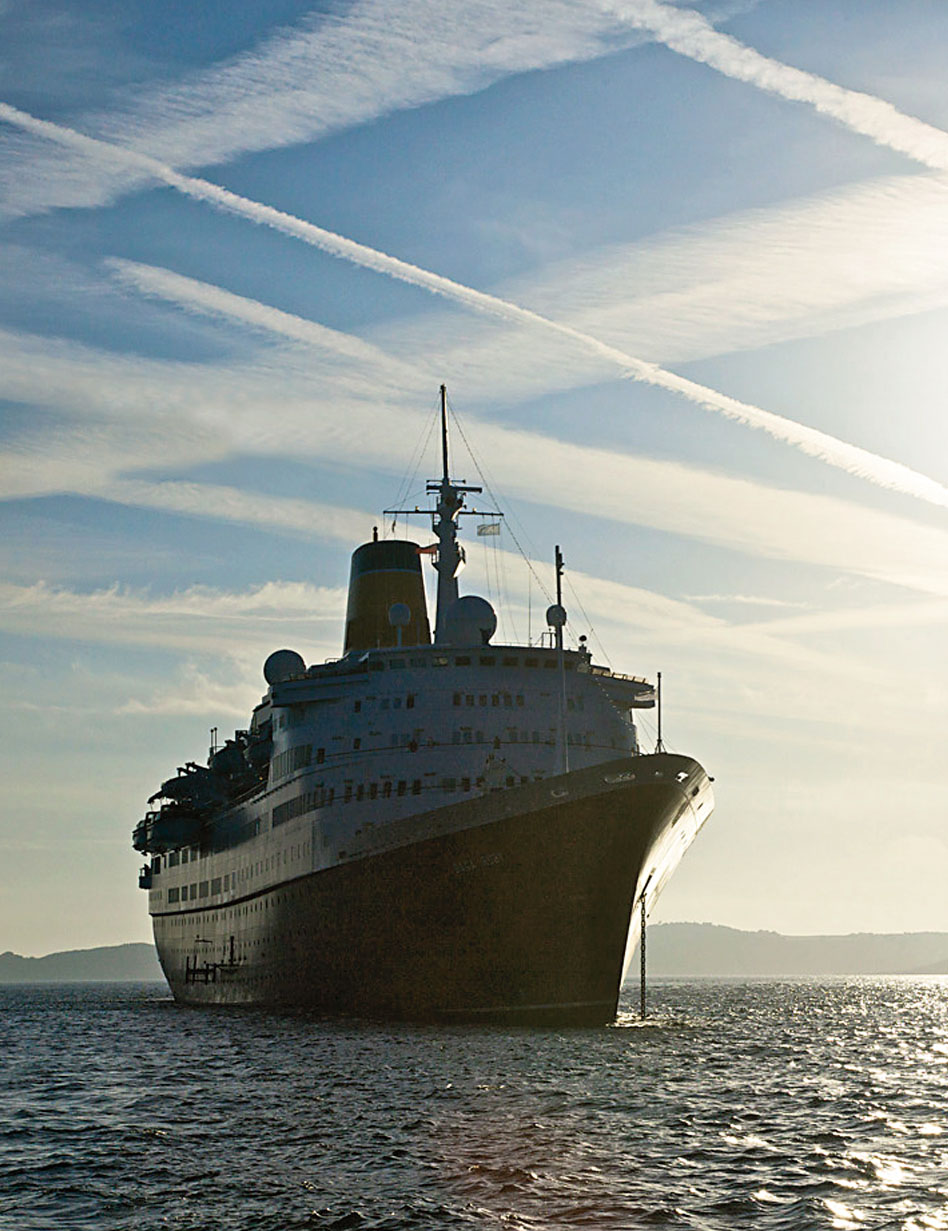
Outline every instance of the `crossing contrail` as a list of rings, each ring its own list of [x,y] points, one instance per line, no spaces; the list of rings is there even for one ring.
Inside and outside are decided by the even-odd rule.
[[[948,507],[948,488],[909,467],[853,445],[818,430],[731,397],[631,355],[565,323],[558,322],[515,303],[468,286],[231,191],[201,178],[182,174],[159,161],[43,119],[0,102],[0,120],[93,156],[126,163],[187,196],[291,236],[347,261],[426,290],[506,322],[550,330],[616,365],[625,377],[678,394],[691,403],[767,433],[832,466],[884,488],[906,494],[941,507]]]
[[[842,87],[824,78],[766,56],[717,29],[696,10],[675,8],[658,0],[610,0],[603,9],[630,24],[650,32],[659,42],[685,57],[701,62],[733,79],[743,81],[784,99],[807,104],[853,131],[866,136],[879,145],[908,156],[921,165],[940,171],[948,171],[948,133],[905,113],[876,96]]]

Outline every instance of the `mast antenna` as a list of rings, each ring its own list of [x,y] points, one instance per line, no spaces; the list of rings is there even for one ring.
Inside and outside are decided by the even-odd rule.
[[[448,446],[446,391],[446,385],[442,383],[440,387],[441,407],[441,424],[442,446],[443,468],[443,481],[446,483],[449,479],[449,469]]]

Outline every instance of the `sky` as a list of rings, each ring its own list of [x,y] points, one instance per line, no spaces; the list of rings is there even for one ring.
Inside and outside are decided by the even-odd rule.
[[[795,933],[948,930],[948,783],[943,769],[948,722],[948,90],[948,7],[925,0],[831,0],[815,6],[784,0],[556,0],[512,6],[489,0],[242,1],[229,7],[125,0],[0,0],[0,766],[0,948],[30,954],[150,938],[129,832],[174,766],[205,757],[210,728],[242,728],[263,692],[262,660],[285,645],[314,663],[340,654],[349,555],[398,500],[419,504],[439,465],[432,429],[441,382],[449,388],[456,476],[487,485],[506,516],[502,535],[472,542],[461,586],[500,605],[499,641],[539,636],[557,543],[565,554],[570,638],[588,635],[597,660],[632,675],[663,675],[665,745],[698,758],[715,779],[716,809],[651,916]],[[642,742],[655,743],[654,716],[643,713]]]

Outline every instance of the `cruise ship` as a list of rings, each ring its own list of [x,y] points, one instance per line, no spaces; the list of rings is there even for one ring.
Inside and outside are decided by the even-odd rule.
[[[434,543],[374,536],[353,552],[341,657],[312,665],[293,650],[277,649],[263,665],[267,690],[245,729],[212,748],[205,764],[189,762],[161,785],[134,831],[133,845],[149,858],[138,879],[148,898],[159,959],[176,1001],[198,1005],[268,1005],[401,1019],[593,1026],[612,1022],[642,920],[713,808],[711,781],[697,760],[639,746],[635,711],[656,705],[654,684],[595,663],[584,636],[568,647],[561,591],[562,557],[556,548],[556,599],[547,610],[547,629],[537,644],[497,644],[497,616],[487,599],[459,594],[458,575],[465,555],[457,533],[462,516],[477,515],[488,534],[500,523],[466,504],[481,489],[450,478],[445,392],[441,388],[441,477],[426,484],[433,508],[385,511],[430,517]],[[422,564],[430,559],[437,575],[434,633],[429,622]]]

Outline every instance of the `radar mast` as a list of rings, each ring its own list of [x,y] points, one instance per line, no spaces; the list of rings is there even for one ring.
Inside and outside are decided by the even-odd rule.
[[[502,515],[464,508],[464,494],[482,492],[482,487],[466,484],[450,478],[447,418],[447,398],[446,385],[440,385],[440,409],[442,472],[441,479],[427,481],[426,492],[436,497],[435,507],[431,509],[384,509],[384,515],[423,514],[432,516],[432,529],[437,538],[437,552],[434,565],[438,575],[434,644],[444,643],[448,610],[458,598],[458,576],[464,563],[464,552],[457,540],[457,520],[462,514],[494,517]]]

